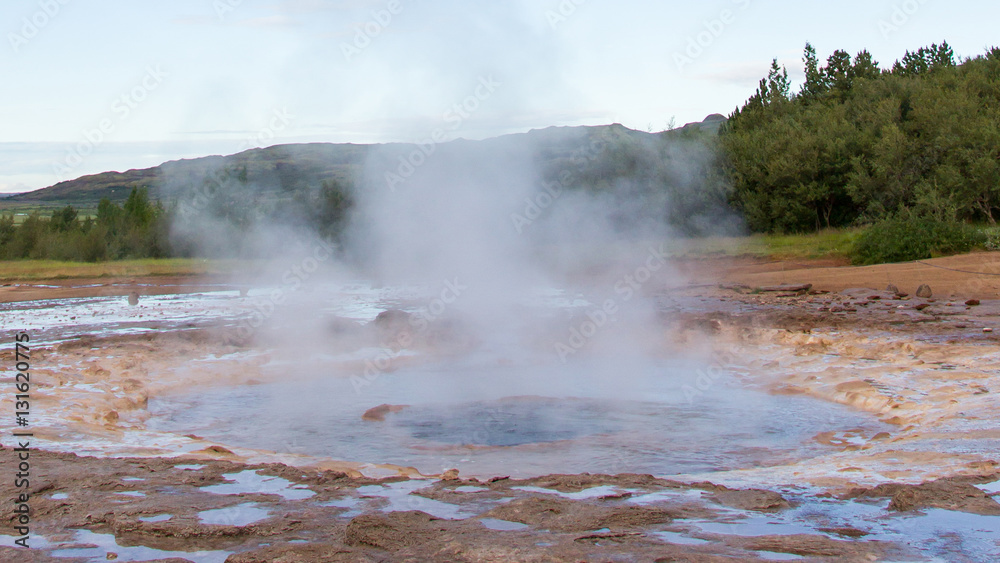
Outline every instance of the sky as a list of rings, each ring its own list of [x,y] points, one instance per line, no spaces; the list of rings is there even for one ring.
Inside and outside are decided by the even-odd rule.
[[[999,42],[1000,3],[981,1],[901,0],[840,1],[728,0],[693,2],[638,0],[514,0],[488,2],[464,0],[131,0],[7,0],[0,7],[0,157],[0,193],[29,191],[91,173],[154,166],[168,160],[239,152],[249,148],[296,142],[420,142],[439,132],[447,138],[482,138],[552,126],[623,124],[634,129],[658,131],[718,113],[728,114],[752,95],[774,57],[787,66],[793,81],[801,80],[801,50],[809,40],[823,59],[839,48],[854,53],[867,48],[884,67],[918,47],[947,40],[961,57],[979,55]]]

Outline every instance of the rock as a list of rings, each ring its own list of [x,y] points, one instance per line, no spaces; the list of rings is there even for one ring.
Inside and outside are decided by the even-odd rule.
[[[248,296],[250,288],[248,287],[242,287],[239,289],[240,295],[240,297],[244,297],[244,298]]]
[[[213,445],[198,451],[190,452],[197,454],[203,454],[210,455],[214,457],[218,456],[227,457],[236,457],[235,453],[221,446]]]
[[[966,305],[971,307],[978,306],[980,305],[980,301],[977,299],[971,299],[965,302]]]
[[[846,537],[854,538],[858,538],[870,535],[870,533],[853,527],[838,527],[836,528],[819,528],[819,531],[826,533],[834,534]]]
[[[362,416],[362,420],[369,421],[384,421],[387,414],[399,412],[409,407],[406,405],[393,405],[383,404],[366,411]]]
[[[779,494],[772,491],[753,489],[746,490],[727,490],[721,491],[712,496],[712,500],[726,506],[744,510],[767,511],[775,511],[790,507],[789,503]]]
[[[898,296],[901,293],[898,287],[892,284],[889,284],[886,289],[886,291],[893,294]]]
[[[941,479],[916,485],[890,483],[879,485],[873,488],[860,490],[849,496],[859,497],[890,498],[889,510],[904,512],[929,508],[934,508],[993,516],[1000,515],[1000,505],[986,493],[973,485],[971,479],[958,477]]]
[[[399,310],[391,309],[380,312],[371,324],[375,327],[381,341],[389,343],[388,345],[394,349],[399,348],[407,348],[412,344],[413,334],[413,329],[416,325],[413,314]]]
[[[802,284],[800,285],[789,285],[769,286],[757,288],[757,291],[762,292],[808,292],[813,288],[812,284]]]
[[[589,532],[606,528],[612,531],[626,531],[658,524],[670,524],[678,513],[670,509],[641,506],[600,506],[547,496],[518,499],[498,506],[479,516],[516,522],[538,528],[564,532]]]
[[[404,311],[393,309],[389,309],[379,313],[374,320],[375,325],[380,327],[405,326],[409,324],[412,314]]]
[[[135,291],[129,293],[128,298],[128,304],[131,306],[136,306],[139,301],[139,293]]]
[[[417,511],[395,512],[383,515],[367,514],[355,517],[348,523],[345,534],[344,543],[349,546],[373,547],[391,552],[433,541],[435,534],[434,523],[437,519],[428,514]]]
[[[927,308],[931,305],[924,303],[915,306],[914,309],[919,310],[917,311],[922,311]]]
[[[933,293],[929,285],[925,284],[921,284],[916,292],[916,296],[918,297],[927,299],[932,297]]]
[[[459,479],[459,470],[455,469],[450,469],[441,474],[441,479],[445,481],[454,481]]]

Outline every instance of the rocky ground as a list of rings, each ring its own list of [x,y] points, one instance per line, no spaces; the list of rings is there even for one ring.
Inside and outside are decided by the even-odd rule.
[[[263,562],[276,561],[722,561],[771,560],[781,554],[840,561],[921,560],[920,551],[902,543],[870,538],[866,524],[833,520],[811,532],[785,534],[777,524],[775,533],[726,533],[691,523],[732,523],[734,531],[742,519],[778,515],[804,500],[797,495],[757,489],[736,490],[709,483],[684,483],[642,475],[554,475],[525,480],[505,478],[410,481],[404,477],[379,480],[351,477],[344,472],[297,468],[279,464],[249,465],[218,460],[90,458],[41,452],[35,459],[37,475],[33,489],[34,545],[47,547],[29,552],[0,547],[0,556],[11,561],[86,561],[93,557],[122,560]],[[935,507],[984,515],[1000,515],[1000,505],[975,486],[1000,476],[946,479],[916,486],[889,484],[871,488],[856,488],[831,497],[843,503],[863,502],[877,511],[911,511]],[[6,455],[0,471],[11,470],[11,456]],[[14,496],[9,484],[4,484],[4,497]]]
[[[1000,419],[995,397],[1000,391],[1000,302],[987,282],[923,280],[908,273],[900,279],[848,270],[842,276],[869,275],[869,281],[840,288],[823,269],[768,272],[771,266],[750,264],[727,272],[726,282],[658,287],[649,293],[658,300],[666,331],[675,342],[708,341],[718,367],[738,366],[747,386],[845,404],[870,414],[889,428],[882,433],[820,433],[813,439],[827,446],[825,455],[784,465],[666,479],[645,475],[557,475],[520,480],[500,476],[420,475],[411,470],[241,450],[195,437],[166,437],[145,431],[147,397],[174,392],[195,381],[221,385],[249,385],[266,376],[257,367],[267,359],[208,328],[105,339],[82,337],[39,352],[38,410],[50,417],[37,439],[54,447],[32,453],[32,552],[0,546],[0,559],[24,561],[156,560],[161,561],[685,561],[808,560],[865,561],[988,561],[1000,559],[1000,464]],[[14,475],[17,462],[9,445],[0,457],[0,475]],[[205,358],[211,350],[212,361],[177,369],[177,358]],[[2,479],[2,498],[14,498],[13,480]],[[710,393],[712,380],[691,382],[696,392]]]

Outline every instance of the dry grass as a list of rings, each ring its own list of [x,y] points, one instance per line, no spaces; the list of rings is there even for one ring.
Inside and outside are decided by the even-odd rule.
[[[32,281],[53,279],[124,277],[201,275],[210,274],[224,274],[244,268],[249,264],[245,261],[229,260],[177,259],[149,259],[86,263],[39,260],[0,261],[0,281]]]

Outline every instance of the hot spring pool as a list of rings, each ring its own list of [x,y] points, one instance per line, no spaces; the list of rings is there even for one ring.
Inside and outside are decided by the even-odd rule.
[[[480,358],[450,359],[380,374],[370,385],[359,387],[344,375],[284,373],[277,381],[258,385],[220,388],[150,400],[150,429],[197,435],[230,445],[351,461],[412,466],[427,474],[453,468],[474,476],[636,472],[663,475],[709,472],[780,464],[834,450],[813,440],[816,433],[864,429],[869,436],[885,428],[871,417],[848,408],[803,397],[776,396],[742,386],[731,371],[701,395],[691,396],[699,365],[679,360],[610,358],[586,363],[532,362],[511,365]],[[385,415],[383,421],[361,420],[365,411],[383,404],[408,406]]]

